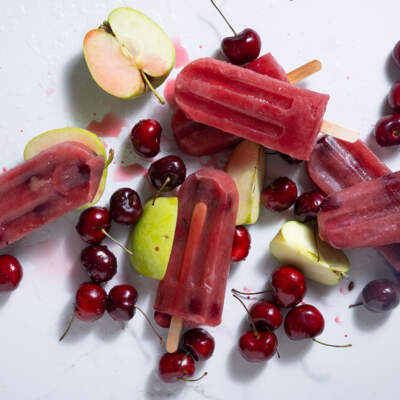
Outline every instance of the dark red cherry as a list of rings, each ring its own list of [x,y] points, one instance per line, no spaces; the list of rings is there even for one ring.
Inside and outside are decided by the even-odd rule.
[[[256,336],[254,331],[251,330],[246,332],[240,337],[239,342],[239,349],[240,353],[247,361],[254,362],[261,362],[266,361],[273,357],[277,350],[277,345],[278,343],[276,335],[272,332],[268,331],[259,331]]]
[[[377,123],[375,127],[375,134],[376,140],[379,145],[384,147],[396,145],[400,144],[400,114],[390,114],[392,115],[387,115],[381,118]]]
[[[15,290],[18,286],[22,278],[23,274],[21,265],[18,260],[14,257],[10,255],[0,255],[0,292],[9,292]]]
[[[113,287],[110,291],[107,298],[107,310],[110,315],[114,320],[121,321],[127,321],[133,318],[136,310],[135,306],[138,296],[136,289],[130,285],[126,284],[122,284]]]
[[[306,284],[304,276],[299,270],[290,266],[281,266],[274,271],[271,277],[271,286],[274,300],[278,306],[288,308],[292,307],[299,303],[303,298],[306,292]]]
[[[249,252],[250,248],[250,235],[248,231],[245,227],[241,226],[237,226],[235,229],[233,244],[231,257],[232,261],[236,262],[244,260],[247,256]]]
[[[101,283],[105,282],[109,280],[114,276],[117,271],[117,262],[116,258],[112,252],[105,246],[101,245],[92,245],[83,249],[81,253],[81,262],[88,274],[92,281],[96,283]]]
[[[400,67],[400,41],[398,41],[393,50],[392,53],[393,58],[397,65]]]
[[[250,316],[253,320],[255,324],[257,329],[262,331],[267,329],[274,330],[278,329],[282,322],[282,314],[278,307],[274,304],[270,302],[266,301],[259,301],[251,306],[250,311],[249,309]]]
[[[294,207],[294,213],[298,218],[300,220],[304,222],[310,221],[316,218],[317,215],[320,210],[323,203],[326,197],[321,192],[317,191],[309,191],[311,192],[306,192],[299,196],[296,201]]]
[[[94,283],[83,283],[79,288],[76,294],[75,312],[75,316],[79,319],[86,322],[93,322],[102,317],[106,309],[107,294],[104,289],[100,286]]]
[[[186,177],[186,168],[184,163],[181,158],[171,155],[162,158],[152,163],[148,171],[149,178],[153,186],[157,189],[163,188],[163,191],[169,191],[182,184]]]
[[[221,44],[222,51],[224,55],[228,58],[231,63],[238,65],[242,65],[249,62],[255,60],[259,56],[261,48],[261,40],[259,35],[253,29],[247,28],[242,31],[238,33],[233,36],[224,38]]]
[[[389,93],[388,98],[388,103],[391,108],[396,112],[400,112],[400,81],[397,81],[392,87]]]
[[[297,195],[297,187],[295,183],[290,179],[286,177],[281,177],[277,179],[262,191],[261,198],[263,205],[267,208],[278,212],[283,211],[287,209],[296,201]]]
[[[135,150],[140,156],[145,157],[154,157],[159,153],[160,149],[160,141],[162,129],[161,125],[155,120],[151,119],[146,119],[138,122],[133,128],[130,136],[132,144]]]
[[[110,203],[110,213],[113,220],[119,224],[124,225],[132,225],[136,223],[140,218],[143,212],[140,198],[138,194],[135,190],[128,188],[120,188],[111,196]]]
[[[159,373],[160,377],[163,381],[168,383],[175,382],[183,378],[188,378],[192,377],[195,371],[195,364],[193,359],[191,355],[182,351],[178,351],[174,353],[167,353],[162,356],[159,362]]]
[[[109,231],[111,224],[111,219],[110,214],[106,208],[102,207],[90,207],[81,213],[77,224],[76,229],[81,238],[86,242],[90,244],[98,244],[106,237],[102,230]]]
[[[215,342],[213,336],[208,332],[204,329],[200,328],[193,328],[184,333],[182,341],[184,348],[190,352],[193,357],[196,361],[204,361],[210,358],[214,351],[215,346]]]
[[[378,279],[370,282],[364,287],[361,294],[362,302],[365,308],[371,311],[376,312],[384,312],[389,311],[398,306],[400,300],[400,296],[399,287],[393,282],[387,279]]]
[[[313,338],[321,334],[324,328],[324,318],[317,308],[309,304],[305,304],[296,307],[290,310],[285,319],[284,326],[287,336],[292,340],[300,340],[309,338]]]
[[[170,327],[171,319],[171,315],[164,313],[160,313],[162,312],[155,311],[154,314],[154,318],[157,324],[161,327],[165,328],[169,328]]]

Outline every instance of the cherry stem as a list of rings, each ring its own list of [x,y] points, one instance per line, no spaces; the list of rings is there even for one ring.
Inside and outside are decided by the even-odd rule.
[[[133,256],[133,252],[127,248],[121,243],[114,238],[103,228],[101,230],[104,235],[106,236],[116,244],[120,247],[128,254],[131,256]]]
[[[259,335],[257,330],[253,319],[248,309],[242,300],[235,294],[233,294],[233,298],[234,296],[242,305],[245,309],[249,317],[250,321],[251,324],[253,329],[254,335],[257,338],[255,339],[259,339]]]
[[[312,338],[313,341],[317,343],[325,346],[339,348],[343,348],[352,347],[352,344],[338,345],[329,344],[324,342],[322,342],[314,338]]]
[[[110,148],[107,160],[105,162],[104,168],[106,168],[110,165],[114,158],[114,151],[115,150],[111,149]]]
[[[59,339],[60,343],[63,340],[68,333],[70,329],[75,318],[75,313],[73,313],[71,318],[64,332],[60,338]]]
[[[147,315],[139,306],[135,305],[134,307],[143,315],[149,324],[156,336],[159,338],[161,346],[163,343],[163,339],[154,326],[151,321],[148,317]]]
[[[237,294],[244,295],[256,295],[269,293],[273,292],[271,290],[267,290],[256,292],[248,292],[240,291],[235,289],[231,289],[232,292]]]
[[[167,178],[162,185],[158,190],[156,193],[154,198],[152,202],[152,206],[154,206],[156,200],[160,195],[171,180],[172,179],[168,176]]]
[[[165,101],[158,93],[154,88],[151,83],[146,74],[142,71],[141,70],[141,74],[146,84],[153,93],[157,98],[161,104],[165,104]]]
[[[317,253],[317,262],[320,262],[320,254],[318,242],[318,227],[315,221],[313,224],[313,231],[314,239],[316,247]]]
[[[209,374],[206,372],[205,372],[198,378],[192,379],[181,377],[177,379],[187,382],[196,382],[202,379]]]
[[[229,22],[219,8],[215,3],[214,0],[210,0],[213,5],[222,17],[234,34],[236,37],[237,35],[237,33]]]
[[[360,302],[358,303],[352,304],[348,306],[348,308],[352,308],[360,306],[364,303]]]

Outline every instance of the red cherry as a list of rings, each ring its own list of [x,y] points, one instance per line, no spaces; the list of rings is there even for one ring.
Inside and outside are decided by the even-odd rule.
[[[375,127],[375,135],[377,143],[381,146],[385,147],[400,144],[400,114],[390,114],[392,115],[387,115],[381,118],[378,122]]]
[[[278,307],[274,304],[270,302],[266,301],[261,301],[252,305],[250,309],[250,316],[253,320],[255,324],[257,329],[262,331],[267,329],[271,330],[275,330],[279,328],[282,322],[282,314]]]
[[[114,255],[106,246],[100,245],[92,245],[83,249],[81,253],[81,262],[84,267],[87,271],[92,281],[96,283],[100,283],[105,282],[109,280],[114,276],[117,271],[117,261]]]
[[[81,238],[86,242],[90,244],[98,244],[106,237],[102,230],[109,231],[111,223],[111,219],[110,214],[106,208],[102,207],[90,207],[81,213],[77,224],[76,229]]]
[[[133,286],[126,284],[118,285],[113,287],[110,291],[107,298],[107,310],[110,315],[114,320],[121,321],[127,321],[133,318],[136,310],[135,305],[138,297],[138,293]]]
[[[274,299],[278,306],[286,308],[292,307],[299,303],[303,298],[306,292],[306,284],[304,276],[299,270],[290,266],[281,266],[274,271],[271,277],[271,286]]]
[[[188,350],[196,361],[205,361],[211,357],[214,351],[215,346],[215,342],[213,336],[208,332],[204,329],[198,328],[194,328],[187,331],[183,336],[183,347]]]
[[[296,307],[289,311],[289,312],[286,316],[284,326],[287,336],[292,340],[300,340],[309,338],[313,338],[321,334],[324,328],[324,318],[317,308],[309,304],[305,304]]]
[[[155,120],[151,119],[146,119],[138,122],[132,129],[130,138],[133,146],[135,150],[140,156],[147,157],[154,157],[159,153],[160,149],[160,141],[162,129],[161,125]]]
[[[400,41],[398,41],[393,50],[392,55],[394,60],[399,67],[400,67]]]
[[[186,177],[186,168],[184,163],[181,158],[171,155],[162,158],[152,163],[148,171],[148,175],[152,185],[157,189],[161,189],[164,191],[169,191],[182,184]]]
[[[76,294],[75,315],[80,320],[87,322],[93,322],[97,320],[102,317],[106,309],[107,294],[104,289],[100,286],[96,284],[92,283],[83,283],[79,288]]]
[[[400,112],[400,81],[397,81],[392,87],[390,92],[388,96],[388,103],[390,107],[394,109],[394,111],[399,112]]]
[[[240,353],[247,361],[254,362],[259,362],[266,361],[273,357],[277,350],[277,346],[278,342],[275,334],[269,331],[257,332],[257,337],[252,330],[246,332],[240,337],[239,344],[239,349]]]
[[[135,190],[128,188],[120,188],[111,196],[110,203],[110,213],[113,220],[119,224],[124,225],[132,225],[136,223],[140,218],[142,214],[142,206],[140,198],[138,194]]]
[[[234,236],[232,251],[231,259],[235,262],[241,261],[246,258],[249,252],[251,239],[248,231],[245,227],[241,226],[237,226],[235,229]]]
[[[159,362],[159,373],[160,377],[163,381],[168,383],[177,381],[183,378],[188,378],[192,377],[195,371],[195,366],[193,358],[188,354],[181,351],[178,351],[174,353],[167,353],[162,356]]]
[[[171,315],[164,313],[160,313],[162,312],[155,311],[154,314],[154,318],[157,324],[161,327],[165,328],[169,328],[170,327],[171,319]]]
[[[278,212],[283,211],[287,209],[296,201],[297,195],[297,186],[293,181],[286,177],[280,177],[262,191],[261,198],[263,205],[267,208]]]
[[[21,265],[18,260],[14,257],[10,255],[0,255],[0,292],[9,292],[15,290],[18,286],[22,278],[23,273]]]
[[[323,203],[326,197],[321,192],[317,191],[309,191],[311,192],[306,192],[297,198],[294,208],[294,213],[302,222],[310,221],[316,218],[317,215],[320,210]]]
[[[242,65],[249,62],[255,60],[259,56],[261,48],[261,40],[259,35],[253,29],[247,28],[241,32],[237,33],[233,36],[224,38],[221,44],[222,51],[224,55],[228,58],[231,63],[238,65]]]

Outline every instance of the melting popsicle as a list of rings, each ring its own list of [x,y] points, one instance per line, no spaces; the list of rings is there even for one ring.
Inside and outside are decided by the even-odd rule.
[[[76,142],[63,142],[41,152],[36,156],[20,165],[0,175],[0,248],[3,248],[27,235],[36,229],[73,210],[91,201],[96,194],[104,168],[104,158],[96,154],[83,144]]]

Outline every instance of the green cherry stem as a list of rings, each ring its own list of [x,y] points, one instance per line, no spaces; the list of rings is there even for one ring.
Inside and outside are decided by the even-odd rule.
[[[233,298],[234,296],[242,305],[245,309],[249,317],[251,325],[252,325],[253,332],[256,339],[259,339],[259,335],[252,317],[247,307],[241,299],[235,294],[233,294]]]
[[[141,70],[142,71],[140,71],[144,81],[149,88],[157,98],[161,104],[165,104],[165,101],[158,93],[154,88],[151,83],[146,74]]]
[[[181,377],[177,379],[187,382],[196,382],[202,379],[209,374],[206,372],[205,372],[198,378],[192,379]]]
[[[60,338],[59,339],[60,343],[63,340],[68,333],[70,329],[75,318],[75,313],[73,313],[71,318],[64,332]]]
[[[170,176],[169,175],[162,185],[158,190],[156,193],[154,198],[152,202],[152,206],[154,206],[156,200],[160,195],[171,180]]]
[[[131,256],[133,256],[133,252],[127,248],[121,243],[115,239],[103,228],[101,230],[103,234],[109,238],[112,241],[120,247],[128,254]]]
[[[161,346],[163,343],[163,339],[161,335],[158,332],[152,323],[149,318],[146,314],[139,306],[135,305],[134,307],[143,315],[146,320],[157,337],[159,338]]]
[[[271,290],[267,290],[255,292],[245,292],[234,289],[231,289],[231,290],[233,293],[247,296],[248,295],[256,295],[269,293],[273,292]]]
[[[329,344],[318,340],[314,338],[312,338],[313,341],[319,344],[330,347],[339,348],[345,348],[352,347],[352,344],[338,345]]]
[[[222,17],[234,34],[236,36],[237,36],[237,32],[235,30],[226,18],[214,1],[215,0],[210,0],[211,2],[218,12]]]

